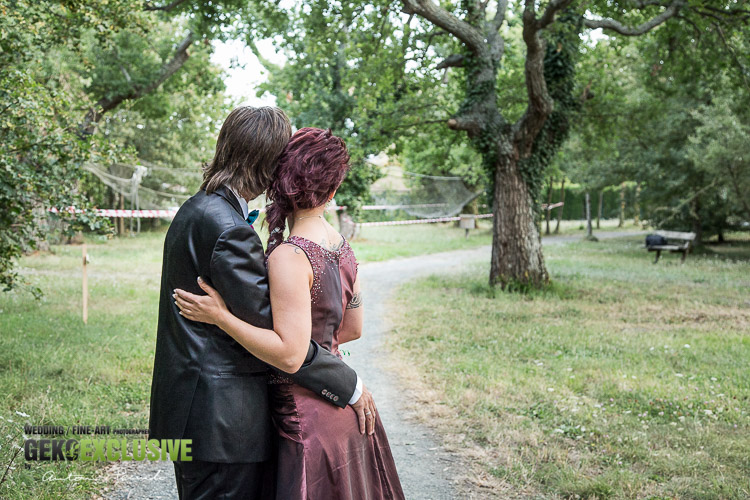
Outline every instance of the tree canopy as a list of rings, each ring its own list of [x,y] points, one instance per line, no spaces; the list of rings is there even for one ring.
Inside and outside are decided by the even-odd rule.
[[[154,191],[173,193],[175,204],[199,184],[198,165],[210,159],[217,129],[233,103],[226,97],[222,71],[210,63],[214,40],[241,39],[257,53],[270,76],[257,92],[272,94],[297,126],[327,127],[346,139],[354,165],[336,200],[354,209],[368,199],[370,185],[381,173],[365,159],[384,150],[398,157],[409,170],[424,174],[460,176],[472,190],[485,190],[494,213],[491,282],[506,286],[535,286],[548,280],[537,229],[544,180],[553,172],[595,189],[629,180],[643,186],[644,209],[650,222],[667,227],[691,227],[707,236],[738,226],[749,218],[747,197],[750,69],[750,12],[745,1],[673,0],[576,3],[569,0],[537,2],[415,0],[360,2],[238,0],[129,2],[0,0],[0,110],[0,232],[0,282],[6,289],[18,284],[13,261],[45,238],[46,210],[51,207],[86,207],[112,203],[114,195],[88,174],[85,166],[95,164],[111,170],[141,162],[152,168],[143,183]],[[107,231],[107,224],[86,212],[63,215],[70,230]],[[271,39],[286,61],[278,65],[264,59],[255,46],[260,39]]]

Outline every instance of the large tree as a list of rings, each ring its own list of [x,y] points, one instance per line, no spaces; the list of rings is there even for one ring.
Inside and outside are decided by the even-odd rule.
[[[490,282],[504,286],[513,283],[536,285],[548,281],[536,220],[536,196],[541,185],[543,169],[567,132],[569,114],[573,111],[570,99],[574,89],[571,74],[578,35],[581,31],[599,28],[625,36],[636,36],[646,33],[687,9],[687,1],[681,0],[667,2],[649,1],[598,2],[579,5],[571,0],[553,0],[543,3],[527,0],[516,7],[503,0],[498,2],[464,1],[459,5],[422,0],[403,1],[403,11],[422,17],[460,42],[460,51],[447,57],[440,65],[462,67],[467,85],[463,102],[446,124],[450,129],[467,132],[494,175],[494,227]],[[498,101],[497,79],[505,53],[504,23],[519,17],[526,51],[524,72],[526,93],[526,108],[522,115],[513,121],[509,120]]]
[[[648,33],[674,18],[699,27],[746,15],[741,4],[718,4],[704,0],[629,0],[580,4],[571,0],[511,3],[475,0],[449,1],[418,0],[361,2],[327,2],[316,0],[295,3],[287,13],[271,2],[264,3],[275,14],[266,37],[281,34],[288,61],[283,79],[273,70],[270,90],[280,98],[280,104],[318,118],[339,111],[349,138],[374,139],[370,144],[382,144],[384,138],[397,147],[416,144],[412,131],[438,122],[455,131],[464,132],[486,166],[494,200],[494,231],[490,282],[504,286],[514,283],[524,286],[542,284],[548,279],[536,222],[544,171],[568,134],[569,124],[582,119],[577,110],[599,90],[577,80],[574,67],[581,52],[581,34],[598,29],[619,37],[634,37]],[[662,44],[686,44],[692,35],[682,32]],[[319,123],[335,123],[327,117]]]
[[[76,51],[85,33],[96,32],[101,41],[104,32],[115,33],[138,22],[131,14],[126,2],[113,0],[107,4],[84,4],[72,8],[65,3],[43,1],[37,2],[1,0],[0,5],[0,122],[0,286],[7,290],[21,283],[14,267],[15,259],[45,237],[45,207],[56,206],[80,205],[82,201],[72,188],[76,185],[84,162],[114,153],[106,144],[80,139],[77,134],[81,105],[86,99],[78,79],[49,70],[57,61],[47,55],[61,50]],[[85,216],[69,218],[72,223],[96,228],[101,223]]]

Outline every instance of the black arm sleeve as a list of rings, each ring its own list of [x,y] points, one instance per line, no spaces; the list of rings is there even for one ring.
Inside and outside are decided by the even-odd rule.
[[[260,328],[272,329],[272,321],[267,274],[264,262],[264,254],[261,242],[254,230],[248,226],[238,225],[227,230],[220,236],[214,248],[210,268],[211,272],[210,283],[221,295],[230,311],[236,316],[244,321]],[[305,362],[297,373],[290,375],[294,382],[312,391],[327,401],[342,408],[346,406],[354,393],[357,379],[356,372],[337,357],[311,340]]]
[[[300,370],[291,376],[294,382],[312,391],[337,406],[343,408],[347,406],[356,388],[357,376],[356,372],[337,357],[311,340],[306,360]]]
[[[272,329],[271,309],[268,288],[268,281],[260,239],[250,227],[237,225],[223,232],[215,245],[210,264],[210,283],[222,296],[230,312],[244,321],[260,328]]]

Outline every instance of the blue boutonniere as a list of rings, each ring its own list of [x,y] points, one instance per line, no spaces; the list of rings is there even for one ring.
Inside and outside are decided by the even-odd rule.
[[[248,224],[252,226],[253,224],[257,219],[259,215],[259,210],[255,209],[257,210],[250,211],[246,220]]]

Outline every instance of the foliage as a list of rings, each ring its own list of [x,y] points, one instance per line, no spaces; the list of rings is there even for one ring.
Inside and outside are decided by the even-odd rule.
[[[24,252],[33,249],[38,241],[43,239],[47,207],[87,206],[77,186],[81,164],[94,158],[112,159],[116,154],[104,144],[79,138],[77,127],[80,119],[78,110],[85,99],[77,93],[81,86],[68,80],[69,75],[46,75],[46,52],[59,47],[75,52],[85,30],[118,30],[130,21],[131,15],[124,2],[113,1],[107,5],[70,8],[57,2],[3,1],[0,7],[2,14],[0,22],[0,108],[2,112],[0,123],[0,232],[0,283],[6,291],[20,284],[14,268],[14,261]],[[86,213],[76,215],[64,213],[63,217],[71,223],[70,230],[86,227],[93,230],[106,229],[106,224]]]
[[[143,181],[143,185],[154,190],[188,195],[197,191],[202,179],[201,164],[211,160],[219,127],[232,106],[224,94],[223,73],[209,61],[212,49],[209,44],[200,44],[191,51],[190,56],[178,74],[168,80],[157,90],[131,103],[127,103],[103,118],[100,127],[108,141],[133,151],[134,160],[142,163],[150,169]],[[126,63],[128,68],[143,70],[139,65],[143,54],[149,55],[158,62],[163,57],[158,54],[167,54],[179,36],[176,32],[180,26],[166,24],[146,38],[130,33],[123,35],[124,40],[118,40],[110,50],[104,52],[101,47],[91,47],[87,56],[112,63],[102,65],[101,72],[110,72],[113,79],[124,77],[118,66]],[[108,203],[105,198],[98,197],[99,204]],[[129,170],[121,175],[131,175]]]
[[[735,22],[720,23],[715,19],[697,17],[691,12],[691,23],[672,23],[656,31],[653,36],[634,40],[610,39],[587,43],[578,70],[583,80],[588,82],[592,97],[586,101],[582,110],[583,120],[577,123],[557,162],[570,178],[593,189],[629,180],[641,182],[643,186],[641,199],[646,218],[654,225],[698,233],[699,238],[723,233],[747,218],[740,194],[730,176],[742,179],[742,143],[748,121],[745,110],[747,101],[747,58],[743,52],[746,27]]]
[[[547,35],[548,40],[545,46],[544,69],[544,76],[550,96],[555,102],[554,109],[547,118],[535,141],[530,155],[521,161],[520,168],[530,192],[534,207],[538,210],[542,206],[540,196],[546,172],[559,150],[568,138],[571,122],[575,121],[575,114],[580,106],[580,101],[574,94],[576,87],[575,67],[579,52],[580,41],[579,34],[582,28],[582,17],[570,9],[561,13],[555,26]]]
[[[328,127],[347,140],[354,166],[336,201],[354,208],[367,199],[369,186],[381,173],[365,158],[384,149],[421,173],[461,175],[470,186],[490,187],[502,162],[521,172],[531,207],[537,207],[543,179],[566,172],[571,180],[594,188],[629,180],[642,181],[646,206],[653,221],[704,226],[710,232],[735,223],[743,210],[742,183],[728,180],[747,177],[743,160],[720,153],[731,121],[723,120],[714,98],[726,99],[737,124],[748,125],[749,52],[745,5],[717,5],[701,0],[620,4],[598,0],[583,7],[560,0],[546,4],[460,1],[435,3],[421,0],[357,2],[298,1],[291,5],[265,0],[224,0],[133,3],[127,0],[38,2],[1,0],[0,77],[5,85],[2,92],[2,201],[3,205],[0,280],[6,287],[13,285],[13,259],[44,237],[44,227],[33,224],[35,207],[110,203],[109,194],[80,171],[83,164],[146,163],[154,167],[143,183],[154,190],[192,190],[198,185],[197,164],[209,159],[216,128],[227,109],[220,72],[210,64],[211,40],[243,37],[252,48],[256,39],[272,38],[288,62],[279,68],[264,60],[270,79],[259,91],[272,93],[298,126]],[[541,263],[530,275],[547,276],[534,234],[511,234],[520,227],[496,237],[525,242],[538,258],[509,254],[496,261]],[[588,30],[603,23],[610,33],[645,34],[640,38],[587,36]],[[739,154],[746,128],[733,129],[730,147]],[[716,189],[702,191],[708,178]]]
[[[0,284],[7,290],[19,284],[14,262],[23,253],[43,245],[50,231],[46,213],[49,207],[86,209],[92,204],[108,204],[108,192],[81,169],[91,163],[107,166],[120,162],[135,163],[138,159],[161,164],[161,172],[146,178],[146,184],[161,190],[165,185],[198,186],[199,175],[186,182],[178,170],[164,172],[169,166],[197,171],[199,163],[208,159],[220,117],[227,112],[220,72],[209,63],[210,39],[228,36],[223,27],[236,22],[228,14],[242,15],[251,7],[247,1],[176,2],[162,5],[146,2],[135,9],[130,0],[86,1],[77,2],[46,0],[37,2],[2,0],[0,26],[0,108],[3,114],[0,123],[0,234]],[[68,234],[83,229],[106,232],[107,223],[85,211],[77,214],[61,213]],[[109,111],[118,114],[107,116],[98,133],[96,126]],[[192,43],[201,37],[205,44]]]
[[[389,154],[399,154],[403,147],[412,137],[412,130],[436,120],[444,121],[446,101],[435,91],[437,75],[415,65],[413,61],[431,57],[423,40],[431,35],[415,20],[409,24],[398,14],[396,2],[373,2],[366,4],[314,1],[295,4],[286,17],[273,18],[264,24],[265,34],[276,34],[279,48],[287,59],[282,68],[266,62],[269,78],[259,91],[276,95],[278,105],[287,111],[297,127],[310,126],[329,128],[345,139],[352,157],[352,170],[336,196],[337,203],[355,208],[369,197],[369,186],[381,175],[376,167],[364,161],[370,155],[387,150]],[[433,102],[424,102],[426,95],[436,96]]]
[[[460,177],[469,190],[474,191],[485,189],[489,186],[488,172],[482,166],[481,158],[471,146],[466,139],[445,129],[441,128],[430,134],[426,133],[418,133],[413,135],[403,144],[401,157],[406,171],[427,175]]]
[[[748,148],[750,141],[750,123],[743,122],[743,118],[734,109],[736,105],[733,97],[725,95],[717,97],[710,105],[703,105],[692,112],[692,117],[699,121],[693,136],[689,136],[688,157],[698,169],[715,181],[720,188],[720,195],[730,207],[730,212],[743,215],[745,221],[750,221],[750,152]]]

